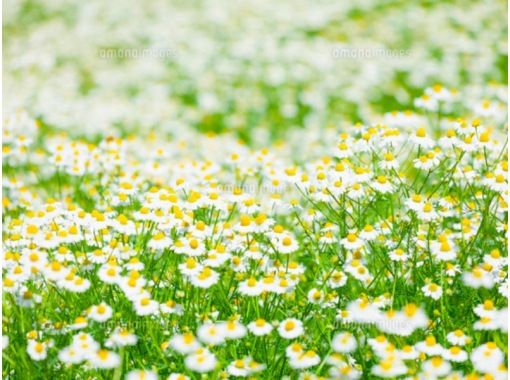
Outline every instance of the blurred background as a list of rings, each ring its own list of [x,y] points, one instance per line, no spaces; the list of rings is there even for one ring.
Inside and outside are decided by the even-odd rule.
[[[471,99],[497,95],[506,97],[507,71],[507,1],[396,1],[247,0],[243,1],[203,0],[143,1],[5,0],[3,4],[4,20],[4,113],[23,108],[39,119],[41,125],[49,130],[65,130],[72,134],[91,138],[108,134],[147,134],[155,131],[173,136],[196,132],[231,133],[250,144],[262,145],[284,139],[294,131],[323,131],[346,123],[363,122],[392,110],[414,110],[413,100],[422,94],[425,87],[439,83],[450,88],[463,88],[463,107],[469,111]]]

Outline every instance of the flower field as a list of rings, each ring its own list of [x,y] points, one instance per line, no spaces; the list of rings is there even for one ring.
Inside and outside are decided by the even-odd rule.
[[[5,379],[317,379],[507,379],[508,358],[508,187],[506,2],[463,1],[427,2],[379,1],[342,2],[200,1],[8,1],[4,3],[4,47],[2,372]]]

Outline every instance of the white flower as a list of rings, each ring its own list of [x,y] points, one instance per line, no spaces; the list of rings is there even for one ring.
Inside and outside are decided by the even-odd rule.
[[[372,367],[371,371],[374,375],[385,378],[393,378],[407,373],[407,368],[403,362],[399,360],[395,359],[384,359],[378,364]]]
[[[440,377],[445,376],[450,373],[451,369],[451,364],[447,361],[443,360],[440,356],[436,356],[431,359],[426,361],[422,365],[422,369],[426,377],[432,378],[436,378]]]
[[[352,334],[348,332],[342,332],[336,334],[333,338],[331,345],[332,349],[336,352],[343,353],[348,353],[352,352],[356,350],[357,344],[356,340]]]
[[[120,356],[114,352],[103,349],[99,349],[93,354],[89,358],[90,365],[94,368],[103,369],[107,369],[114,368],[120,365]]]
[[[414,347],[420,352],[422,352],[430,356],[438,356],[443,354],[444,350],[444,348],[438,343],[437,342],[434,336],[430,335],[431,336],[427,336],[425,340],[417,343]]]
[[[206,322],[206,323],[199,327],[197,331],[197,335],[200,340],[205,343],[209,345],[219,345],[225,342],[226,337],[225,334],[225,329],[220,325],[215,324],[210,322]]]
[[[88,315],[89,318],[98,322],[104,322],[111,318],[113,313],[113,311],[111,307],[106,304],[106,303],[103,302],[98,305],[96,305],[92,306],[89,310]]]
[[[243,337],[247,334],[247,330],[246,327],[237,321],[228,321],[221,324],[220,327],[226,339],[239,339]]]
[[[106,342],[105,345],[108,347],[121,347],[134,345],[138,342],[138,337],[127,329],[117,327]]]
[[[59,360],[67,364],[77,364],[85,360],[86,356],[83,351],[82,351],[78,349],[73,346],[67,346],[60,351],[58,355]]]
[[[46,359],[47,355],[47,343],[45,342],[39,342],[35,340],[30,340],[28,341],[27,352],[28,354],[32,360],[39,361]]]
[[[289,364],[292,368],[297,369],[306,369],[315,366],[319,364],[321,360],[319,356],[315,351],[310,350],[305,352],[300,355],[290,358]]]
[[[196,351],[200,346],[200,344],[193,334],[188,332],[188,333],[174,335],[169,342],[170,347],[176,351],[182,354],[189,354]]]
[[[248,324],[248,328],[251,333],[256,336],[263,336],[269,334],[273,330],[273,326],[269,323],[267,322],[263,319],[258,319]]]
[[[154,315],[159,313],[159,304],[157,301],[150,299],[148,295],[144,295],[133,302],[134,307],[137,315],[142,316],[150,315]]]
[[[278,327],[278,332],[281,337],[285,339],[292,339],[296,338],[304,333],[303,325],[301,321],[297,319],[293,318],[282,320]]]
[[[468,355],[466,351],[462,350],[459,346],[454,346],[445,351],[443,355],[445,359],[454,362],[463,362],[467,360],[468,359]]]
[[[503,352],[497,346],[494,342],[488,342],[473,349],[470,356],[472,364],[476,370],[485,373],[494,373],[499,366],[504,362],[505,357]]]
[[[214,354],[203,348],[199,348],[194,352],[189,355],[185,358],[184,362],[187,368],[195,372],[204,373],[212,371],[216,366],[217,360]]]
[[[463,331],[459,329],[456,330],[451,332],[447,334],[447,340],[452,344],[458,346],[463,346],[470,342],[471,338],[469,336],[465,335]]]
[[[442,288],[436,284],[432,283],[422,286],[422,290],[426,296],[430,297],[435,300],[438,300],[442,295]]]
[[[158,376],[156,372],[147,370],[143,370],[137,369],[139,370],[133,370],[127,373],[125,380],[157,380]]]

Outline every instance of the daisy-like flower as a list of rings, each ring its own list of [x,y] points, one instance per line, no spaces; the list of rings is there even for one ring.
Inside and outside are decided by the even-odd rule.
[[[64,363],[69,364],[76,364],[80,363],[86,359],[86,356],[83,351],[80,350],[73,346],[67,346],[69,347],[65,347],[59,352],[58,357],[58,359]]]
[[[379,234],[379,231],[370,224],[366,224],[359,234],[360,238],[366,241],[371,241],[375,239],[376,239]]]
[[[289,318],[281,321],[278,327],[278,332],[281,337],[285,339],[294,339],[300,336],[304,333],[303,324],[300,320],[293,318]]]
[[[396,158],[392,152],[388,152],[383,154],[382,158],[384,159],[379,162],[379,166],[383,169],[388,170],[395,170],[398,168],[399,164]]]
[[[488,331],[492,330],[496,330],[499,328],[498,324],[493,317],[492,317],[484,316],[486,317],[482,317],[477,321],[473,324],[474,331],[475,330],[488,330]]]
[[[415,194],[405,201],[406,205],[409,209],[414,211],[417,212],[421,211],[423,209],[424,203],[425,200],[423,196],[419,194]]]
[[[425,376],[431,378],[437,378],[445,376],[450,373],[452,367],[450,363],[439,356],[436,356],[426,361],[422,365],[422,369]]]
[[[253,335],[258,336],[262,336],[270,334],[273,329],[273,326],[269,323],[264,320],[265,319],[258,319],[249,323],[247,327],[248,327],[248,329]]]
[[[390,251],[389,254],[390,259],[397,262],[404,262],[408,260],[409,256],[410,255],[403,250],[404,249],[398,248],[397,249]]]
[[[491,288],[495,285],[493,279],[490,274],[481,267],[476,266],[469,272],[464,272],[462,277],[465,285],[475,289],[482,287],[487,288]]]
[[[273,239],[273,244],[277,252],[284,254],[289,254],[295,251],[299,248],[299,246],[296,240],[292,235],[288,234],[283,234],[283,236],[279,236],[277,239]]]
[[[467,344],[471,341],[471,338],[465,334],[462,330],[458,329],[457,330],[450,332],[447,334],[447,338],[448,342],[454,345],[459,346],[463,346]]]
[[[316,352],[312,350],[308,350],[298,356],[292,357],[289,362],[290,366],[295,369],[306,369],[317,365],[320,363],[321,359]]]
[[[318,304],[322,303],[324,299],[324,295],[322,291],[318,289],[314,288],[312,290],[311,288],[307,295],[307,298],[309,302],[314,304]]]
[[[333,289],[339,288],[345,285],[347,281],[347,276],[342,272],[337,270],[333,270],[329,276],[328,281],[328,286]]]
[[[428,335],[425,340],[417,343],[414,347],[419,351],[424,353],[427,355],[431,356],[442,355],[444,351],[444,348],[438,343],[437,342],[435,337],[431,335]]]
[[[247,330],[245,326],[239,322],[235,320],[229,320],[229,321],[222,323],[221,326],[224,335],[226,339],[238,339],[242,338],[247,334]]]
[[[427,202],[423,204],[422,208],[417,211],[418,218],[423,221],[426,222],[430,222],[436,220],[439,216],[437,212],[435,211],[434,206],[429,202]]]
[[[395,358],[386,358],[371,368],[371,373],[377,376],[385,378],[393,378],[407,373],[408,369],[402,361]]]
[[[352,334],[348,332],[340,332],[335,335],[331,343],[331,346],[334,351],[340,353],[350,353],[356,350],[357,344],[356,340]]]
[[[248,356],[242,359],[238,359],[229,364],[226,369],[229,374],[233,376],[240,377],[247,377],[252,375],[265,369],[265,365],[258,363]]]
[[[359,299],[349,303],[346,310],[350,320],[360,323],[376,323],[380,318],[381,314],[380,310],[366,299]]]
[[[90,364],[92,368],[103,369],[108,369],[115,368],[120,365],[120,361],[121,361],[120,357],[117,353],[103,349],[98,349],[94,354],[90,355],[89,360]]]
[[[212,371],[216,367],[217,361],[216,356],[206,349],[202,348],[199,348],[187,356],[184,361],[186,367],[192,371],[202,373],[206,373]]]
[[[201,271],[201,272],[197,274],[190,277],[191,283],[195,286],[206,289],[209,288],[218,282],[219,278],[219,274],[210,268],[205,266]]]
[[[403,318],[403,322],[399,331],[399,335],[406,336],[412,334],[416,329],[425,328],[429,325],[429,319],[426,314],[424,310],[413,303],[409,303],[401,311]]]
[[[434,283],[430,283],[422,287],[422,290],[425,295],[432,298],[432,299],[437,300],[441,297],[443,293],[442,288],[438,285]]]
[[[46,359],[47,355],[47,343],[45,342],[41,342],[34,340],[30,340],[28,341],[27,352],[28,354],[32,360],[39,361]]]
[[[89,308],[87,316],[89,318],[98,322],[104,322],[111,318],[113,313],[113,309],[105,303],[103,302],[98,305],[95,305]]]
[[[86,317],[80,316],[74,320],[72,324],[69,325],[69,329],[73,330],[77,330],[82,329],[88,326],[88,321]]]
[[[106,342],[105,345],[110,348],[111,347],[121,347],[135,345],[138,341],[138,337],[127,329],[123,328],[117,327],[112,333],[109,338]]]
[[[414,165],[414,167],[418,169],[427,171],[432,169],[436,167],[440,164],[440,160],[437,154],[433,151],[421,156],[413,161]]]
[[[422,148],[428,149],[433,147],[434,146],[434,142],[431,138],[427,136],[427,132],[425,128],[421,127],[416,130],[415,134],[410,137],[410,140],[417,145]]]
[[[345,249],[350,250],[358,250],[364,246],[364,241],[358,237],[356,233],[352,232],[346,236],[346,237],[341,240],[341,244],[343,245]]]
[[[101,267],[98,271],[98,277],[104,282],[110,284],[114,284],[118,283],[121,278],[121,268],[116,265],[114,265],[109,263],[102,266]]]
[[[240,283],[239,285],[239,289],[238,289],[241,294],[249,296],[258,296],[264,291],[263,286],[253,277],[251,277],[246,280]]]
[[[226,338],[225,328],[221,325],[217,325],[211,322],[207,322],[199,327],[197,331],[197,335],[200,340],[201,341],[209,345],[219,345],[224,343]]]
[[[480,372],[485,373],[493,373],[504,361],[504,353],[497,346],[494,342],[488,342],[473,349],[470,356],[471,361],[475,369]]]
[[[142,293],[139,297],[133,301],[133,306],[137,315],[141,316],[154,315],[159,313],[159,304],[157,301],[150,299],[150,295]]]
[[[397,355],[399,359],[404,360],[414,360],[418,358],[419,357],[419,353],[413,346],[409,345],[405,345],[402,349],[398,351]]]
[[[172,240],[161,231],[158,231],[153,235],[151,239],[148,243],[148,247],[151,249],[156,250],[162,250],[166,248],[169,248],[172,244]]]
[[[136,369],[138,370],[133,370],[127,373],[125,380],[157,380],[158,376],[156,372],[155,371]]]
[[[455,260],[456,256],[456,252],[455,247],[448,239],[443,239],[433,243],[431,248],[431,252],[434,257],[435,258],[440,261],[451,261]]]
[[[187,376],[183,374],[179,373],[171,373],[168,378],[167,380],[189,380],[191,379]]]
[[[489,300],[485,300],[482,304],[477,305],[473,310],[476,315],[480,317],[494,317],[496,314],[497,310],[494,305],[493,301]]]
[[[375,181],[372,182],[371,186],[377,191],[384,194],[385,193],[392,193],[394,190],[393,186],[386,176],[380,176],[376,177]]]
[[[70,347],[74,348],[78,353],[80,355],[84,358],[88,358],[95,354],[100,348],[99,342],[98,344],[91,335],[82,332],[77,334],[73,336],[72,343]]]
[[[467,360],[468,360],[468,355],[466,351],[462,350],[462,348],[458,346],[453,346],[446,350],[445,351],[443,355],[445,359],[454,362],[463,362]]]
[[[160,304],[160,309],[161,313],[166,314],[171,314],[182,315],[184,311],[184,309],[182,305],[177,303],[173,300],[169,300],[169,301]]]
[[[195,337],[191,332],[187,332],[183,334],[179,334],[175,335],[170,339],[169,344],[171,348],[180,353],[186,355],[195,352],[201,346],[199,341]]]

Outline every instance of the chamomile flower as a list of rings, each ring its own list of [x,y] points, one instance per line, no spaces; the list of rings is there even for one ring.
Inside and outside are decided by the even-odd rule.
[[[463,346],[467,344],[471,341],[471,338],[465,334],[462,330],[458,329],[456,330],[448,333],[447,336],[447,340],[452,344],[458,346]]]
[[[238,359],[229,364],[226,369],[229,374],[233,376],[240,377],[247,377],[258,372],[262,371],[265,367],[265,365],[256,362],[250,357],[246,357],[241,359]]]
[[[494,282],[490,274],[481,267],[476,266],[469,272],[464,272],[462,278],[465,285],[475,289],[482,287],[487,288],[491,288],[494,286]]]
[[[304,333],[303,323],[299,320],[294,318],[289,318],[281,321],[278,327],[278,332],[281,337],[285,339],[294,339],[300,336]]]
[[[194,352],[201,346],[200,343],[192,333],[186,332],[187,333],[174,335],[169,342],[170,347],[176,351],[182,354],[189,354]]]
[[[436,356],[426,361],[422,365],[422,369],[425,376],[432,378],[436,378],[440,377],[445,376],[450,373],[452,367],[450,363],[439,356]]]
[[[85,360],[85,356],[83,352],[75,347],[71,346],[67,346],[62,349],[58,354],[58,359],[62,362],[66,364],[76,364],[80,363]]]
[[[418,342],[415,346],[417,350],[426,354],[427,355],[431,356],[438,355],[442,355],[444,351],[444,348],[438,343],[437,342],[435,337],[431,335],[428,335],[424,341],[422,341]]]
[[[475,369],[480,372],[485,373],[493,373],[504,361],[504,355],[500,348],[493,342],[488,342],[477,347],[472,350],[470,357],[472,363]]]
[[[199,348],[187,356],[184,361],[186,367],[192,371],[202,373],[206,373],[212,371],[216,367],[217,361],[216,356],[205,348]]]
[[[36,340],[28,340],[28,345],[26,350],[31,359],[35,361],[40,361],[46,359],[47,355],[47,343],[45,342],[40,342]]]
[[[357,344],[356,340],[352,334],[348,332],[342,332],[336,334],[333,338],[331,345],[332,349],[336,352],[343,353],[348,353],[352,352],[356,350]]]
[[[239,292],[244,295],[251,296],[259,296],[262,292],[264,290],[260,283],[259,283],[255,278],[251,277],[246,280],[240,283],[239,286]]]
[[[225,328],[221,325],[219,325],[209,322],[207,322],[198,328],[197,335],[200,340],[208,345],[219,345],[224,343],[226,338]]]
[[[393,378],[407,373],[408,369],[402,361],[395,359],[388,358],[383,360],[371,368],[371,373],[377,376],[385,378]]]
[[[92,368],[103,369],[108,369],[115,368],[120,365],[121,360],[119,355],[117,353],[103,349],[99,349],[93,354],[88,358]]]
[[[133,306],[137,315],[142,316],[153,315],[158,314],[159,310],[159,303],[156,301],[151,299],[149,295],[143,294],[133,302]]]
[[[422,290],[425,295],[432,298],[432,299],[437,300],[441,297],[443,293],[442,288],[438,285],[434,283],[430,283],[422,287]]]
[[[362,239],[358,237],[356,233],[352,232],[350,232],[346,237],[341,240],[341,244],[348,250],[357,250],[363,247],[365,243]]]
[[[126,378],[126,380],[157,380],[158,376],[156,372],[154,371],[136,369],[138,370],[133,370],[127,373]]]
[[[458,346],[453,346],[446,350],[445,351],[443,355],[445,359],[450,361],[453,362],[463,362],[467,360],[468,360],[468,356],[467,352],[463,350]]]
[[[113,309],[105,303],[103,301],[102,303],[92,306],[88,311],[88,318],[89,318],[98,322],[104,322],[111,318],[113,314]]]
[[[319,364],[321,360],[320,356],[316,352],[312,350],[308,350],[298,356],[292,357],[289,362],[290,366],[295,369],[305,369],[310,368]]]
[[[263,319],[260,318],[250,323],[247,325],[248,329],[253,335],[258,336],[262,336],[270,334],[273,329],[273,326],[269,323],[267,322]]]

